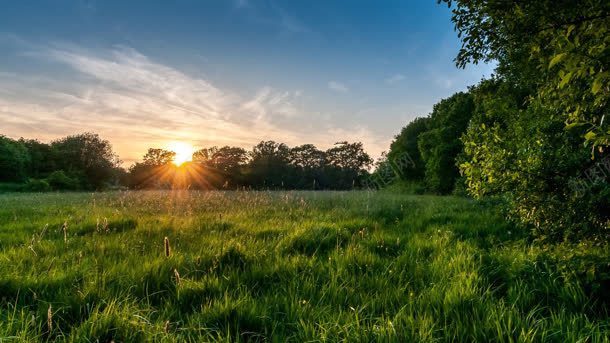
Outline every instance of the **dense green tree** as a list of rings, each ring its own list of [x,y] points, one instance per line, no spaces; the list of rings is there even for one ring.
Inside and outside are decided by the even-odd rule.
[[[282,188],[287,187],[291,180],[290,151],[289,147],[282,143],[277,143],[273,141],[262,141],[254,147],[250,153],[249,171],[247,178],[250,184],[255,187],[268,188]]]
[[[143,163],[150,166],[160,166],[169,164],[173,162],[175,158],[176,154],[175,152],[163,149],[157,148],[149,148],[147,152],[143,158]]]
[[[536,85],[535,94],[544,106],[560,115],[570,128],[578,127],[585,140],[592,145],[608,146],[609,142],[610,126],[607,121],[610,87],[610,2],[602,0],[566,1],[542,0],[536,1],[464,0],[455,2],[452,16],[463,45],[456,59],[458,66],[464,67],[471,62],[497,60],[499,64],[498,72],[510,81],[525,85]],[[442,0],[451,5],[454,1]]]
[[[176,153],[168,150],[157,148],[149,148],[143,157],[143,161],[136,163],[129,168],[128,175],[128,186],[134,188],[171,188],[174,180],[175,167],[172,163],[175,157]]]
[[[235,175],[239,173],[241,168],[243,167],[248,160],[248,155],[246,150],[242,148],[236,147],[225,146],[218,149],[212,156],[210,162],[215,168],[224,172],[230,175]]]
[[[214,146],[213,147],[207,148],[203,148],[196,151],[192,154],[192,161],[198,163],[206,163],[211,160],[213,159],[214,154],[218,151],[218,147]]]
[[[120,163],[117,155],[113,152],[111,144],[106,140],[101,139],[98,134],[88,133],[84,133],[79,135],[69,136],[52,142],[51,146],[56,164],[58,170],[62,170],[71,177],[75,177],[79,179],[83,187],[90,189],[103,189],[115,176],[115,169]]]
[[[52,190],[77,190],[80,188],[80,184],[79,180],[68,176],[63,170],[56,170],[51,173],[46,177],[44,181],[49,185]]]
[[[0,136],[0,182],[20,182],[25,180],[27,175],[27,171],[30,161],[30,157],[27,149],[24,144],[20,142],[1,135]]]
[[[422,160],[425,166],[425,182],[431,191],[438,193],[445,194],[452,191],[459,176],[459,171],[456,165],[456,157],[462,152],[463,145],[459,138],[465,132],[474,110],[473,96],[468,93],[459,92],[435,104],[428,123],[428,130],[418,135],[418,145]]]
[[[325,152],[318,149],[312,144],[305,144],[291,148],[289,153],[290,163],[294,166],[302,168],[306,170],[308,169],[310,170],[322,168],[326,162],[326,156]]]
[[[495,194],[508,198],[513,217],[533,228],[536,238],[557,240],[598,239],[599,243],[607,240],[607,231],[610,226],[610,215],[608,177],[609,173],[607,144],[610,131],[606,118],[608,114],[610,49],[610,2],[598,0],[572,1],[554,1],[546,0],[523,2],[470,0],[458,1],[453,10],[453,19],[464,44],[456,59],[457,64],[462,67],[471,62],[497,60],[497,78],[481,83],[475,90],[476,114],[464,137],[465,151],[460,167],[467,180],[469,191],[477,197]]]
[[[505,81],[496,79],[483,82],[473,90],[477,109],[467,132],[464,136],[465,152],[460,159],[460,167],[466,178],[469,191],[476,197],[499,195],[509,199],[511,216],[533,228],[536,238],[547,240],[575,240],[596,237],[604,231],[610,217],[610,188],[606,182],[590,179],[586,174],[587,169],[598,170],[607,175],[610,169],[591,160],[589,152],[583,147],[581,137],[575,132],[565,130],[564,120],[541,104],[541,100],[533,100],[524,105],[521,91]]]
[[[19,140],[28,150],[30,157],[30,162],[28,165],[27,171],[28,177],[35,178],[44,178],[57,169],[52,150],[50,145],[33,139],[22,139]]]
[[[220,148],[214,147],[200,149],[193,154],[193,162],[202,168],[191,172],[197,172],[206,185],[204,188],[233,188],[243,185],[243,170],[248,160],[248,154],[245,149],[238,147],[225,146]]]
[[[347,189],[361,186],[364,178],[368,176],[368,170],[372,165],[374,161],[364,150],[361,142],[350,143],[345,141],[339,142],[325,152],[326,156],[325,181],[329,183],[322,185],[331,188]]]
[[[405,126],[392,142],[386,159],[388,166],[396,172],[397,176],[406,181],[418,181],[422,180],[425,174],[425,166],[420,154],[418,142],[420,135],[428,130],[428,126],[430,121],[430,117],[420,117],[415,119]]]
[[[325,176],[323,171],[326,164],[326,153],[318,149],[312,144],[304,144],[290,149],[290,163],[294,174],[293,179],[293,187],[301,189],[316,189],[321,187],[321,183],[326,183]]]

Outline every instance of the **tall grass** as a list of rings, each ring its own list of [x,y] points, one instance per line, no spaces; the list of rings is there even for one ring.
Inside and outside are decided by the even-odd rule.
[[[523,234],[504,221],[495,206],[454,197],[412,196],[378,192],[121,192],[117,193],[7,194],[0,197],[0,341],[128,342],[133,341],[227,341],[471,342],[609,342],[609,316],[585,287],[571,280],[547,256],[550,252],[528,244]]]

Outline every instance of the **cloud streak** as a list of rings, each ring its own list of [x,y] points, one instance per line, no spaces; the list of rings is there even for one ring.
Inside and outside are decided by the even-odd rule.
[[[172,67],[158,63],[137,51],[127,47],[118,47],[108,51],[92,52],[79,47],[54,45],[31,52],[28,56],[67,66],[72,72],[67,79],[0,72],[0,123],[10,136],[35,137],[46,141],[65,135],[86,131],[93,131],[110,140],[121,157],[128,163],[138,159],[150,146],[165,146],[169,141],[186,140],[199,146],[234,145],[248,148],[262,139],[274,139],[293,145],[313,142],[323,148],[332,145],[336,139],[350,139],[362,141],[372,154],[377,154],[387,145],[364,127],[344,128],[340,129],[321,122],[314,123],[307,129],[300,130],[281,125],[284,120],[303,120],[306,112],[300,105],[301,91],[281,91],[268,86],[260,87],[252,96],[242,96],[229,90],[221,89],[205,78],[188,75]],[[347,86],[331,80],[328,87],[339,92],[348,92]]]
[[[328,84],[328,88],[333,91],[341,93],[345,93],[349,92],[349,88],[344,84],[340,82],[334,81],[329,81]]]
[[[386,83],[389,84],[394,84],[403,81],[405,78],[405,76],[401,74],[395,74],[385,80]]]

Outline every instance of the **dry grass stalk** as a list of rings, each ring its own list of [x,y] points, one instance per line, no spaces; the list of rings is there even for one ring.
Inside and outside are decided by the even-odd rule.
[[[64,236],[64,242],[67,242],[67,221],[65,221],[62,228]]]
[[[180,285],[181,281],[180,275],[178,271],[176,270],[178,269],[174,269],[174,275],[176,280],[176,284],[179,285]]]
[[[164,252],[166,257],[170,257],[171,255],[171,251],[170,242],[168,237],[165,237],[164,240]]]
[[[52,330],[53,324],[53,315],[52,306],[50,303],[49,306],[47,313],[47,324],[49,334]]]

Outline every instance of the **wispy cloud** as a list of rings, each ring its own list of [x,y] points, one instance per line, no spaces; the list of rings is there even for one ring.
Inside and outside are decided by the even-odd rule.
[[[388,84],[394,84],[404,80],[405,78],[405,76],[401,74],[394,74],[386,79],[385,82]]]
[[[328,88],[331,90],[342,93],[346,93],[349,92],[349,88],[344,84],[340,82],[334,81],[329,81],[328,84]]]
[[[136,160],[151,146],[163,146],[170,140],[188,140],[199,146],[234,145],[248,148],[262,139],[272,139],[292,144],[314,143],[322,148],[330,146],[338,139],[350,139],[362,141],[370,152],[375,155],[385,148],[387,142],[380,141],[377,135],[362,127],[345,127],[340,129],[325,122],[307,121],[306,111],[301,105],[301,91],[278,90],[268,86],[261,87],[253,94],[244,96],[218,87],[211,81],[201,76],[188,75],[174,68],[154,61],[137,51],[127,47],[119,47],[106,51],[92,51],[73,46],[56,45],[29,52],[28,56],[67,66],[73,72],[64,79],[32,75],[0,72],[0,120],[3,132],[15,136],[33,137],[46,140],[89,130],[99,133],[111,141],[123,159],[128,162]],[[329,88],[346,93],[348,88],[337,82],[329,82]],[[308,122],[307,128],[300,128],[296,125],[282,125],[286,120]]]
[[[236,0],[234,7],[239,10],[243,10],[250,18],[256,22],[270,26],[276,27],[283,35],[300,34],[309,34],[314,33],[314,30],[296,16],[289,12],[272,1],[261,4],[255,4],[247,0]]]
[[[235,8],[241,9],[239,8],[245,8],[250,6],[250,4],[248,0],[235,0],[234,3]]]
[[[275,4],[274,8],[279,17],[282,27],[288,31],[294,33],[309,33],[313,31],[300,20]]]

